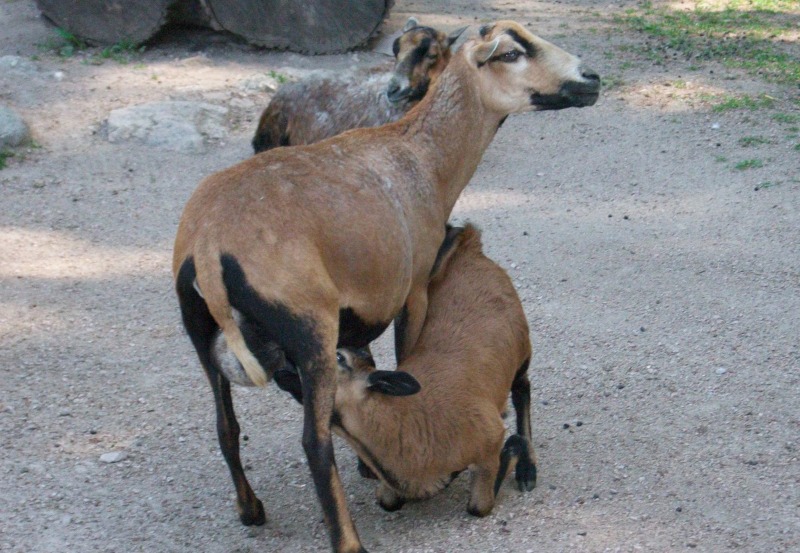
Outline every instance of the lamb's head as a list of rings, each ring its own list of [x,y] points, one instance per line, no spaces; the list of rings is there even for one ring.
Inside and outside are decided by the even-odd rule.
[[[377,370],[373,359],[369,351],[363,349],[345,348],[339,348],[337,352],[338,373],[337,380],[337,388],[335,404],[338,409],[356,404],[369,394],[375,393],[393,396],[404,396],[416,394],[420,390],[420,386],[416,379],[406,372]]]
[[[465,44],[465,54],[472,65],[477,68],[481,94],[484,105],[490,109],[506,114],[530,110],[550,110],[594,105],[599,95],[600,79],[597,73],[585,67],[577,57],[534,35],[514,21],[502,21],[484,26],[480,29],[480,38]]]
[[[394,41],[393,50],[396,60],[394,72],[387,89],[387,98],[393,103],[415,101],[423,97],[432,83],[438,78],[449,62],[451,55],[450,47],[467,27],[459,29],[448,35],[433,28],[419,25],[416,19],[410,18],[403,29],[403,34]]]

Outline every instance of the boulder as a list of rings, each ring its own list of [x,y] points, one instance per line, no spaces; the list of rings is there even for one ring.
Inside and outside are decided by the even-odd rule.
[[[227,135],[226,122],[227,108],[209,103],[181,101],[167,101],[145,104],[114,110],[108,116],[108,140],[113,143],[134,141],[172,151],[195,153],[203,153],[209,140],[219,140]]]
[[[14,111],[4,106],[0,106],[0,149],[10,147],[17,146],[27,141],[30,137],[29,131],[27,126],[23,119]]]

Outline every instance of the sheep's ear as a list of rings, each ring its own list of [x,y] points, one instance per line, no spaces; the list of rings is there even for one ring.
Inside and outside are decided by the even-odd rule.
[[[465,26],[454,31],[449,34],[447,39],[448,43],[448,47],[452,46],[453,44],[461,35],[468,27],[469,26]]]
[[[487,43],[479,43],[473,50],[471,54],[474,63],[479,67],[485,64],[493,55],[499,46],[500,41],[500,37],[499,37]]]
[[[446,227],[446,235],[437,253],[429,278],[429,282],[435,281],[443,274],[443,270],[447,265],[449,259],[456,250],[459,243],[461,242],[460,237],[464,230],[464,227],[455,227],[448,225]]]
[[[367,379],[367,389],[382,394],[392,396],[406,396],[415,394],[419,392],[421,387],[418,381],[408,373],[401,371],[391,371],[377,370],[370,373]]]
[[[419,26],[419,24],[417,20],[413,17],[409,17],[408,21],[406,23],[403,28],[404,33],[414,28],[415,27]]]

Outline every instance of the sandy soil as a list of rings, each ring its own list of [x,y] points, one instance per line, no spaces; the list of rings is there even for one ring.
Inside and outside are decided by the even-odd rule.
[[[613,83],[594,108],[512,116],[502,128],[453,215],[481,225],[488,253],[511,273],[525,304],[533,338],[534,430],[540,465],[538,489],[523,496],[507,481],[493,515],[479,520],[466,515],[467,478],[460,478],[443,494],[388,515],[373,501],[373,484],[357,477],[354,455],[341,443],[336,451],[353,515],[369,551],[468,552],[738,551],[771,553],[800,550],[800,339],[800,157],[787,125],[771,118],[775,113],[798,114],[797,88],[779,87],[709,63],[694,71],[689,62],[668,52],[658,66],[630,49],[646,39],[610,26],[609,16],[633,4],[570,0],[552,2],[398,1],[386,29],[398,29],[409,15],[445,28],[502,18],[516,18],[583,59]],[[208,33],[183,33],[161,39],[131,64],[85,62],[97,49],[63,59],[38,46],[54,34],[29,0],[0,3],[0,53],[38,58],[35,76],[0,75],[0,99],[26,117],[39,147],[19,150],[0,173],[0,364],[3,384],[0,388],[0,550],[18,552],[294,552],[327,551],[327,538],[300,444],[301,414],[295,403],[274,388],[235,392],[249,478],[267,508],[268,524],[259,528],[242,527],[233,508],[233,488],[216,442],[212,397],[180,322],[169,269],[172,242],[182,207],[201,177],[247,157],[256,120],[269,95],[240,89],[241,80],[264,71],[340,67],[382,59],[371,52],[315,58],[256,50]],[[103,126],[110,109],[164,99],[204,100],[231,106],[230,135],[200,155],[181,154],[138,145],[107,143]],[[713,113],[704,94],[766,93],[777,99],[773,109]],[[763,167],[739,172],[732,165],[747,158],[763,159]],[[378,363],[390,367],[390,340],[381,338]],[[127,459],[110,465],[98,459],[110,451],[125,451]],[[739,141],[746,136],[763,136],[770,142],[745,149]]]

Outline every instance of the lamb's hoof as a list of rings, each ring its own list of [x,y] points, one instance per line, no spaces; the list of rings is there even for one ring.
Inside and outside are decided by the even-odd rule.
[[[240,520],[243,525],[248,526],[259,526],[265,524],[266,520],[263,504],[259,499],[255,498],[254,502],[246,508],[240,508]]]
[[[515,477],[518,487],[521,492],[527,492],[531,491],[535,488],[537,479],[537,469],[535,464],[530,459],[520,458],[516,466]]]
[[[490,507],[487,509],[481,510],[476,506],[472,505],[468,505],[467,510],[468,514],[472,516],[479,517],[485,517],[491,512],[492,508]]]
[[[388,512],[393,512],[401,509],[405,505],[405,500],[399,498],[391,502],[378,500],[378,503],[381,508]]]

